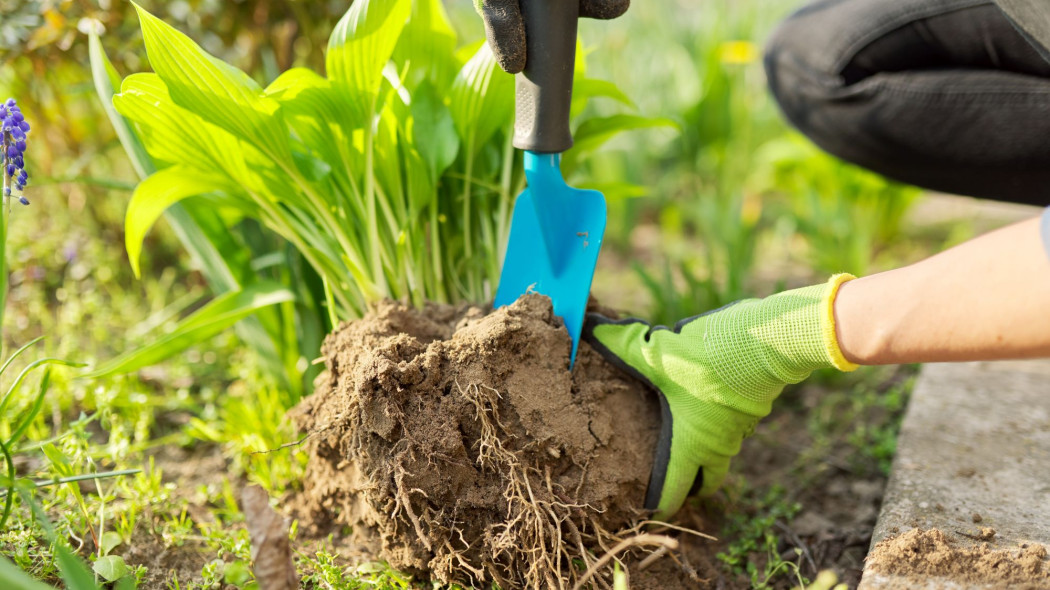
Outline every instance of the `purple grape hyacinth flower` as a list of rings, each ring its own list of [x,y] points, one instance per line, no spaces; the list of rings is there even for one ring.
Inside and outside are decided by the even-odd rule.
[[[0,178],[2,176],[3,198],[14,198],[12,184],[20,203],[27,206],[30,202],[21,194],[29,180],[28,173],[25,169],[24,155],[27,149],[27,135],[30,130],[30,126],[13,97],[0,104]]]

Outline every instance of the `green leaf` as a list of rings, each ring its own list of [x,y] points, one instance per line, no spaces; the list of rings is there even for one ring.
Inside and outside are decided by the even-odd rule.
[[[144,178],[156,171],[156,167],[139,136],[133,128],[131,122],[118,112],[115,105],[115,89],[121,86],[119,76],[106,55],[97,36],[92,33],[89,48],[91,67],[96,89],[104,108],[140,178]],[[219,293],[238,288],[238,282],[219,249],[214,242],[215,234],[207,235],[200,225],[196,223],[191,214],[178,204],[168,209],[167,216],[173,229],[183,245],[190,253],[213,290]],[[152,115],[160,108],[155,104],[148,112]]]
[[[51,462],[54,469],[63,476],[67,476],[72,474],[71,466],[69,458],[52,443],[47,443],[40,448],[44,454]]]
[[[112,583],[130,574],[131,570],[127,565],[122,557],[114,555],[104,555],[96,560],[92,568],[94,572],[108,582]]]
[[[240,291],[227,293],[218,297],[182,321],[169,333],[158,337],[143,347],[129,351],[83,375],[86,378],[97,378],[102,376],[127,373],[155,364],[218,334],[259,310],[272,305],[293,300],[295,295],[281,284],[260,282],[246,287]]]
[[[264,194],[271,188],[264,175],[274,175],[276,165],[254,147],[237,139],[234,135],[176,104],[163,80],[155,74],[133,74],[124,80],[120,94],[113,98],[114,105],[121,114],[138,124],[148,152],[156,161],[168,164],[180,164],[212,174],[223,174],[230,179],[229,188],[239,188]]]
[[[221,171],[233,180],[234,184],[265,192],[268,187],[245,161],[242,152],[253,151],[225,130],[204,120],[173,102],[163,81],[155,74],[136,74],[123,81],[121,95],[112,96],[112,78],[103,85],[97,75],[96,81],[104,103],[112,102],[115,109],[127,117],[113,118],[114,126],[128,125],[131,120],[145,136],[145,143],[134,129],[130,129],[133,138],[162,161],[190,164],[208,171]],[[241,285],[256,281],[247,263],[251,256],[241,252],[244,247],[218,218],[216,210],[201,207],[186,208],[183,203],[173,203],[165,215],[179,239],[191,254],[215,293],[220,294],[241,289]],[[265,367],[293,387],[298,387],[277,360],[275,339],[280,340],[281,336],[268,334],[257,318],[248,318],[235,326],[243,340],[257,350]],[[151,160],[144,168],[152,173],[156,169]],[[273,168],[272,163],[265,163],[264,167]],[[100,46],[99,55],[104,59]]]
[[[411,143],[426,164],[431,179],[435,184],[440,176],[455,160],[459,150],[460,143],[453,120],[448,108],[444,105],[433,86],[426,82],[422,82],[411,95]]]
[[[678,124],[667,118],[653,118],[628,114],[620,114],[607,117],[597,117],[586,120],[579,126],[574,134],[574,145],[571,151],[577,154],[581,154],[593,151],[618,134],[625,131],[647,128],[668,127],[678,129]]]
[[[615,200],[637,198],[647,196],[651,191],[646,187],[624,182],[582,182],[575,185],[577,188],[584,189],[595,190],[602,193],[608,200]]]
[[[239,137],[273,153],[278,157],[286,155],[288,135],[279,115],[277,102],[262,95],[262,88],[248,75],[210,55],[189,38],[136,4],[148,57],[150,64],[166,85],[175,103]]]
[[[335,182],[341,187],[355,187],[350,173],[357,174],[363,169],[363,156],[360,146],[355,145],[353,134],[364,125],[364,119],[355,117],[348,95],[328,80],[305,68],[293,68],[280,75],[266,90],[266,94],[279,102],[288,121],[303,144],[303,149],[309,149],[324,160],[331,169]],[[349,197],[338,203],[348,217],[355,218],[365,216],[364,208],[355,191],[351,189]]]
[[[140,127],[145,148],[152,159],[164,164],[178,163],[195,156],[199,166],[211,166],[211,157],[200,158],[202,148],[206,156],[210,155],[208,136],[213,129],[220,130],[222,135],[229,136],[227,132],[205,121],[193,113],[175,104],[163,80],[155,73],[140,73],[130,75],[122,82],[121,92],[111,98],[116,111]]]
[[[104,109],[114,128],[121,143],[129,157],[139,178],[144,178],[156,170],[142,143],[129,124],[116,110],[112,100],[116,90],[121,84],[120,76],[106,55],[98,36],[93,30],[89,35],[89,61],[96,90]]]
[[[457,60],[455,54],[457,38],[442,1],[438,0],[413,0],[411,15],[394,51],[393,58],[399,70],[407,69],[405,84],[408,88],[414,89],[421,83],[426,82],[438,88],[447,88],[461,65]]]
[[[575,116],[582,112],[588,101],[593,98],[609,98],[634,109],[635,104],[623,91],[612,82],[598,79],[582,78],[575,81],[573,89],[572,102],[572,114]]]
[[[225,183],[223,178],[206,174],[180,165],[166,168],[153,174],[138,185],[129,203],[125,221],[125,239],[127,252],[136,277],[140,276],[140,256],[145,237],[156,221],[169,206],[189,197],[211,192],[222,188]]]
[[[264,95],[273,98],[279,102],[293,99],[304,91],[316,88],[328,88],[332,85],[329,80],[321,76],[309,68],[295,67],[280,74],[264,91]]]
[[[107,555],[115,548],[123,542],[121,535],[115,531],[107,531],[102,535],[101,544],[101,548],[103,555]]]
[[[312,182],[319,182],[331,173],[332,168],[328,163],[323,160],[318,158],[312,153],[305,153],[298,150],[292,150],[292,156],[297,168],[304,178]]]
[[[390,59],[410,13],[411,0],[356,0],[338,23],[330,36],[326,57],[327,78],[348,96],[355,109],[355,119],[363,125],[370,120],[383,78],[383,69]]]
[[[628,114],[620,114],[607,117],[599,117],[588,119],[577,128],[574,134],[574,146],[564,154],[562,161],[562,169],[564,174],[569,175],[575,170],[581,160],[621,132],[646,128],[669,127],[678,129],[678,124],[669,119],[661,118],[652,118]]]
[[[37,580],[28,575],[12,562],[4,556],[0,556],[0,587],[9,590],[55,590],[53,587]]]
[[[227,564],[223,572],[223,579],[225,583],[235,585],[233,586],[241,587],[247,583],[252,579],[252,573],[248,563],[242,560],[238,560]]]
[[[476,153],[497,130],[508,127],[513,123],[514,86],[513,77],[499,68],[487,44],[482,44],[457,75],[449,94],[449,107],[456,129],[464,143]]]

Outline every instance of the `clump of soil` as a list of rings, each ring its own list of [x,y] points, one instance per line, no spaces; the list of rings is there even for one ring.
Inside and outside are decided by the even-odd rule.
[[[1050,566],[1047,562],[1047,549],[1039,544],[1023,545],[1014,550],[992,549],[985,543],[968,547],[959,547],[939,529],[912,529],[898,536],[886,539],[877,544],[866,559],[871,569],[880,573],[921,578],[932,577],[947,577],[955,581],[971,584],[985,584],[1047,587],[1050,583]],[[982,537],[994,538],[994,531],[982,529]]]
[[[309,445],[310,460],[300,503],[306,526],[325,533],[334,525],[349,525],[353,541],[392,566],[447,582],[514,587],[555,587],[574,582],[640,520],[659,424],[659,410],[654,397],[581,342],[574,372],[567,371],[571,340],[552,313],[549,298],[529,294],[513,305],[485,315],[482,310],[432,306],[421,312],[394,302],[382,302],[363,319],[345,324],[328,339],[323,349],[327,371],[317,379],[316,392],[296,410],[299,427],[314,434]]]

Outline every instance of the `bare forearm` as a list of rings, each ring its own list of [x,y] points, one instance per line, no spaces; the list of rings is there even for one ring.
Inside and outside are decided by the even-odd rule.
[[[1050,264],[1040,236],[1038,219],[1032,219],[987,234],[910,266],[847,282],[840,289],[834,306],[837,333],[841,350],[848,360],[860,364],[872,364],[980,360],[1050,356]]]

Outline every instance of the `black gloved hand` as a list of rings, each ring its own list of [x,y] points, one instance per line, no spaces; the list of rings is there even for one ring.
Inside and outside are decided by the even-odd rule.
[[[526,38],[519,0],[474,0],[475,8],[485,21],[486,35],[489,45],[501,68],[509,73],[514,74],[524,70],[526,59]],[[580,6],[579,13],[581,17],[601,19],[613,19],[623,14],[629,8],[630,0],[565,0],[578,1]]]

